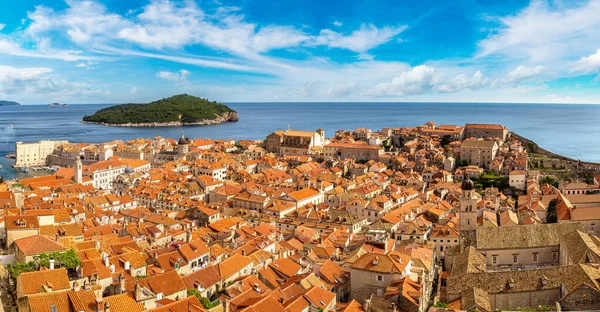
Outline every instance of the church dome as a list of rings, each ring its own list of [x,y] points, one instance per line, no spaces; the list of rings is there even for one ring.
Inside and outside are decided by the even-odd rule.
[[[189,139],[185,137],[183,133],[182,134],[178,142],[179,145],[186,145],[190,144]]]
[[[133,173],[134,171],[132,167],[128,166],[126,167],[124,172],[128,174]]]
[[[463,190],[471,190],[475,189],[475,187],[473,181],[470,179],[466,179],[468,180],[463,181],[461,188]]]

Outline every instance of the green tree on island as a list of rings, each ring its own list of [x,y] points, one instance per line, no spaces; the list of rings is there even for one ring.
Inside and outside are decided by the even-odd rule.
[[[181,94],[146,104],[124,104],[107,107],[99,110],[92,115],[82,117],[83,121],[95,123],[116,124],[122,124],[159,123],[176,122],[191,123],[206,120],[213,120],[226,113],[235,113],[235,111],[227,106],[216,102],[185,94]]]

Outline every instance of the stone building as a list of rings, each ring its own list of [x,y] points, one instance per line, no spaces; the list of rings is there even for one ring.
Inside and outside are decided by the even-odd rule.
[[[16,154],[16,158],[15,167],[22,167],[35,166],[46,165],[46,159],[48,155],[51,155],[56,147],[63,144],[68,144],[68,141],[59,141],[44,140],[37,142],[16,142],[15,145]]]
[[[359,258],[350,266],[351,278],[351,298],[365,304],[366,299],[370,298],[371,294],[381,297],[386,291],[386,287],[393,281],[405,278],[410,270],[410,256],[401,254],[389,255],[381,255],[373,253],[366,253]]]
[[[296,156],[307,155],[313,153],[315,148],[319,149],[323,147],[325,142],[325,135],[323,129],[318,129],[314,132],[293,130],[288,129],[284,131],[277,131],[267,136],[265,143],[266,150],[273,153],[285,156]]]
[[[464,310],[471,308],[473,290],[478,293],[478,305],[494,310],[513,310],[519,308],[555,307],[557,301],[563,310],[595,310],[600,308],[600,270],[598,265],[600,261],[600,239],[596,236],[584,233],[580,224],[572,223],[562,224],[549,224],[523,225],[511,227],[477,227],[476,247],[468,246],[461,252],[455,255],[451,273],[446,286],[447,300],[449,304],[458,301]]]
[[[359,160],[379,160],[379,158],[383,153],[384,151],[382,146],[368,145],[364,144],[346,143],[332,143],[325,146],[323,155],[326,157],[330,157],[337,158],[341,159],[352,158]]]
[[[483,168],[488,168],[490,163],[495,157],[498,151],[498,146],[496,141],[484,140],[466,140],[461,143],[460,149],[460,160],[465,161],[472,165],[476,165]]]
[[[496,124],[466,124],[464,130],[464,138],[500,138],[505,142],[508,134],[508,129],[502,125]]]

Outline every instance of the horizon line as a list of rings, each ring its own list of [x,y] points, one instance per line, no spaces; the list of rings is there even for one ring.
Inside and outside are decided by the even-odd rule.
[[[600,103],[588,103],[546,102],[511,102],[489,101],[483,101],[479,102],[473,101],[224,101],[217,103],[228,104],[294,104],[298,103],[307,104],[324,104],[333,103],[337,104],[341,103],[354,104],[362,104],[366,103],[373,104],[383,104],[387,103],[394,104],[492,104],[525,105],[600,105]],[[65,103],[69,105],[111,105],[134,104],[149,104],[147,103],[138,103],[132,102],[126,103],[122,102],[108,103],[93,103]],[[30,103],[22,103],[16,102],[21,105],[7,105],[7,107],[20,106],[47,106],[50,104]]]

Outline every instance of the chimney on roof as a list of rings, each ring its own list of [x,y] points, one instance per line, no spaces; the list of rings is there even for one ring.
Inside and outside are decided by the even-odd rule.
[[[379,257],[380,256],[376,255],[372,262],[373,265],[378,265],[379,261]]]
[[[119,280],[121,293],[125,293],[126,290],[125,285],[125,278],[124,273],[121,273],[119,276]]]
[[[49,262],[49,266],[50,270],[53,270],[55,267],[55,259],[50,259]]]
[[[105,304],[101,298],[96,298],[96,304],[95,311],[98,312],[104,312],[105,310]]]

